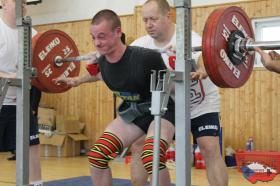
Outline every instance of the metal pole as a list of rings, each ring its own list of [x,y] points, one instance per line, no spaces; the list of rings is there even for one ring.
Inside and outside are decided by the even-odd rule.
[[[240,50],[240,47],[246,48],[248,52],[249,51],[254,51],[254,47],[258,47],[263,50],[279,50],[280,48],[280,41],[265,41],[257,42],[251,41],[247,43],[245,42],[244,46],[240,45],[238,46]],[[196,46],[198,47],[192,47],[192,50],[193,52],[202,51],[202,47],[200,46]],[[246,39],[245,40],[246,42]]]
[[[0,78],[0,111],[1,111],[3,104],[3,102],[5,98],[6,94],[8,90],[8,80],[4,78]]]
[[[154,130],[153,157],[152,184],[153,186],[157,186],[159,183],[159,169],[160,151],[160,147],[161,125],[161,116],[167,111],[167,107],[170,94],[170,93],[172,89],[174,80],[180,81],[182,80],[181,75],[181,73],[171,72],[168,70],[162,70],[158,71],[158,78],[156,78],[156,73],[154,70],[151,76],[151,85],[150,83],[152,95],[151,114],[154,115],[154,119],[155,125]]]
[[[161,131],[160,133],[161,123],[161,117],[160,115],[156,115],[154,116],[155,124],[154,138],[153,155],[153,162],[152,179],[152,186],[158,186],[159,184],[159,164],[160,146],[160,139]]]
[[[71,62],[75,62],[86,61],[92,59],[92,56],[86,55],[81,55],[83,56],[71,57],[63,58],[59,56],[58,55],[55,59],[54,57],[54,62],[56,63]]]
[[[254,51],[254,47],[258,47],[263,50],[276,50],[280,49],[280,41],[265,41],[261,42],[254,42],[246,44],[246,47],[248,51]]]
[[[29,92],[30,84],[30,80],[31,72],[30,68],[31,50],[31,19],[24,21],[22,13],[22,0],[16,0],[16,22],[18,30],[18,64],[17,79],[21,79],[21,86],[17,88],[17,92],[16,123],[17,124],[16,131],[16,186],[27,186],[29,182],[29,132],[30,100],[30,90]]]
[[[191,176],[190,157],[191,153],[190,132],[190,124],[191,126],[190,117],[190,83],[189,76],[191,69],[191,54],[192,50],[191,45],[191,31],[192,27],[191,16],[191,0],[175,0],[176,14],[176,46],[177,50],[176,55],[176,64],[175,68],[176,72],[182,71],[183,75],[183,81],[176,81],[175,86],[175,111],[176,131],[175,129],[176,141],[176,185],[181,186],[191,186]],[[187,61],[187,63],[184,62]]]
[[[153,165],[152,172],[152,186],[158,186],[159,182],[159,165],[160,139],[161,116],[162,93],[160,90],[161,87],[160,82],[157,84],[156,79],[156,72],[154,71],[151,75],[151,82],[150,87],[152,93],[151,106],[150,111],[151,109],[151,114],[154,115],[154,120],[155,124],[154,129],[154,134],[153,153],[153,162],[152,167]]]

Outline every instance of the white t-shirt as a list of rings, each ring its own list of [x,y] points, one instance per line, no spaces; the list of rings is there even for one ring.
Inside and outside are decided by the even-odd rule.
[[[10,73],[16,73],[17,71],[17,66],[18,46],[18,31],[15,27],[15,29],[11,28],[3,22],[3,21],[0,17],[0,70],[1,72]],[[16,105],[16,87],[9,87],[5,98],[3,102],[3,105]],[[36,35],[36,31],[32,28],[32,36]]]
[[[208,78],[201,80],[195,81],[191,81],[191,85],[190,89],[191,95],[191,117],[192,119],[204,114],[209,113],[216,112],[220,112],[220,98],[219,94],[218,89],[208,77]],[[157,47],[154,42],[154,39],[148,35],[141,37],[133,42],[131,45],[135,46],[139,46],[152,49],[157,49],[161,50],[171,45],[176,45],[176,34],[175,32],[171,40],[166,46],[162,47]],[[201,42],[202,42],[201,38],[197,33],[193,32],[192,33],[192,45],[193,47],[197,46],[201,46]],[[167,67],[169,67],[168,59],[168,55],[166,53],[162,53],[162,57]],[[201,54],[201,52],[193,52],[192,55],[193,59],[197,62],[199,57]]]

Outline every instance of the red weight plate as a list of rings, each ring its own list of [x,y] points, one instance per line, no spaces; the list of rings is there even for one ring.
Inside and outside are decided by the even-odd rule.
[[[213,11],[206,22],[203,33],[202,44],[202,52],[204,64],[206,70],[210,78],[217,86],[222,87],[220,84],[221,80],[220,81],[219,76],[215,76],[215,70],[216,66],[211,64],[211,54],[209,50],[209,46],[211,45],[211,36],[212,32],[210,31],[214,30],[212,28],[213,24],[211,23],[217,22],[217,18],[216,14],[220,14],[223,9],[215,9],[217,10]],[[211,20],[210,18],[211,16]],[[207,39],[208,38],[210,39]]]
[[[40,90],[44,92],[49,92],[46,88],[41,85],[43,84],[39,84],[41,83],[35,78],[31,78],[31,84],[36,87]]]
[[[36,77],[35,78],[31,78],[31,84],[36,87],[40,90],[44,92],[48,92],[48,90],[44,87],[40,83]],[[41,33],[37,33],[32,39],[32,51],[34,51],[34,45],[35,47],[34,43],[36,43],[37,39],[43,34]],[[35,64],[32,62],[32,66],[34,67],[33,65]]]
[[[56,66],[54,62],[54,58],[58,56],[63,58],[79,56],[78,50],[73,40],[65,33],[61,31],[57,30],[50,30],[43,33],[37,34],[32,41],[33,55],[33,59],[32,63],[33,67],[37,68],[37,75],[36,79],[40,87],[37,87],[41,90],[45,88],[47,91],[45,92],[58,93],[64,92],[70,89],[70,87],[63,84],[55,84],[52,80],[62,75],[69,77],[74,77],[79,75],[80,67],[80,62],[71,62],[63,63],[62,66]]]
[[[254,35],[253,30],[251,26],[250,20],[246,14],[241,8],[233,6],[233,7],[215,9],[208,18],[203,32],[202,45],[203,60],[204,62],[205,68],[210,78],[217,86],[225,88],[237,88],[242,86],[247,81],[251,74],[253,68],[255,55],[247,55],[247,59],[244,63],[237,65],[233,64],[228,57],[227,53],[228,51],[227,44],[230,34],[234,31],[238,30],[242,31],[246,38],[250,38],[254,39]]]

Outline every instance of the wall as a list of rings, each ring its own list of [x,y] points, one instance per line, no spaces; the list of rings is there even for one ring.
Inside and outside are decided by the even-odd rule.
[[[42,3],[36,5],[32,5],[28,6],[28,11],[33,20],[33,25],[65,22],[81,20],[90,19],[93,15],[93,14],[102,9],[106,7],[115,11],[120,15],[124,15],[133,14],[134,7],[138,5],[142,5],[146,0],[101,0],[103,1],[97,0],[42,0]],[[216,4],[227,3],[231,2],[244,1],[244,0],[197,0],[192,0],[192,6],[199,6]],[[169,4],[174,6],[174,0],[168,0]],[[245,0],[246,2],[251,0]],[[1,10],[0,13],[1,16]]]
[[[280,106],[279,102],[280,98],[280,76],[274,73],[269,72],[262,68],[254,69],[254,70],[248,82],[242,88],[236,89],[220,89],[221,95],[221,122],[224,129],[224,138],[225,146],[231,145],[235,149],[243,149],[246,141],[250,135],[254,138],[256,149],[280,151]],[[87,84],[78,88],[74,88],[67,92],[62,94],[44,94],[41,104],[57,108],[57,113],[64,114],[78,114],[81,120],[87,124],[86,129],[86,133],[90,136],[91,140],[88,145],[92,144],[105,128],[107,123],[113,118],[113,103],[112,95],[102,82],[94,84]],[[82,21],[44,25],[35,27],[39,30],[45,30],[55,28],[63,30],[69,34],[76,42],[81,54],[86,53],[93,50],[88,30],[89,20]],[[260,0],[249,2],[226,4],[240,6],[246,11],[250,18],[260,18],[265,17],[280,16],[280,0]],[[135,15],[122,16],[121,19],[128,39],[128,43],[139,36],[145,34],[140,14],[141,7],[136,7],[135,11]],[[206,19],[212,10],[221,6],[204,6],[193,8],[193,29],[202,34],[203,27]],[[85,72],[82,69],[81,73]]]
[[[121,3],[126,6],[120,6],[120,1],[112,0],[103,0],[99,1],[93,0],[43,0],[41,4],[34,5],[28,6],[28,10],[29,14],[33,18],[33,22],[35,25],[40,24],[44,24],[64,22],[91,19],[94,14],[98,11],[105,8],[112,9],[120,15],[134,14],[133,13],[135,2],[130,0],[121,0]]]

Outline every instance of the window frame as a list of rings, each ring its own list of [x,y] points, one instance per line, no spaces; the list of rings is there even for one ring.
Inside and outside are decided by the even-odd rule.
[[[27,5],[33,5],[31,4],[35,5],[39,3],[42,3],[42,0],[27,0]],[[2,7],[0,4],[0,9],[2,9]]]
[[[263,35],[262,30],[263,28],[280,26],[280,18],[278,15],[277,17],[261,18],[252,19],[252,26],[254,31],[255,37],[255,41],[262,41]],[[263,66],[260,60],[260,56],[258,55],[255,56],[254,68],[257,67],[263,67]]]

